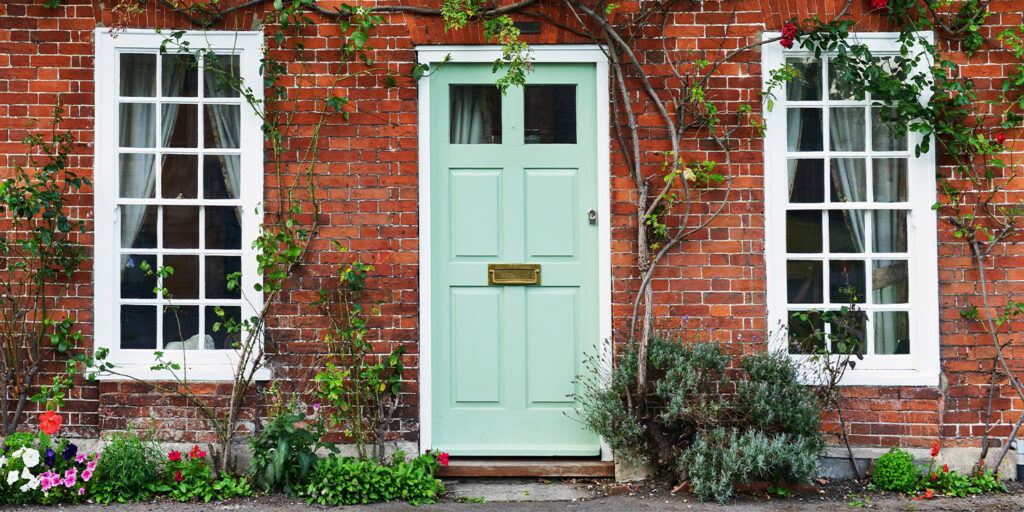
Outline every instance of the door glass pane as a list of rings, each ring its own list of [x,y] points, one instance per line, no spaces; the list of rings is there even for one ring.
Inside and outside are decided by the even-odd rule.
[[[236,306],[221,306],[220,309],[224,316],[217,315],[217,308],[208,306],[205,312],[205,332],[207,337],[212,339],[213,348],[218,349],[229,349],[234,347],[232,346],[240,341],[240,332],[229,332],[227,325],[232,324],[236,326],[240,325],[241,319],[241,308]]]
[[[859,158],[833,158],[830,163],[830,196],[832,202],[862,202],[867,201],[866,188],[866,160]]]
[[[865,283],[865,260],[832,260],[830,264],[830,302],[837,304],[849,304],[855,301],[860,305],[864,302],[866,288]]]
[[[907,160],[902,158],[893,159],[883,158],[873,160],[873,182],[874,202],[907,202],[907,192],[908,187],[907,180]]]
[[[864,211],[858,210],[831,210],[829,214],[829,246],[830,252],[851,253],[861,253],[865,251],[864,240]]]
[[[120,345],[121,349],[156,349],[156,332],[157,306],[121,305],[120,312],[120,328],[121,334]]]
[[[155,178],[153,170],[154,154],[120,154],[119,159],[119,196],[123,198],[153,198],[155,193]]]
[[[165,155],[163,159],[162,172],[162,198],[181,199],[193,199],[197,197],[198,182],[197,177],[198,155]]]
[[[895,252],[899,253],[907,251],[907,218],[906,211],[890,210],[878,210],[873,213],[874,218],[873,227],[873,252]]]
[[[164,97],[196,97],[198,92],[197,81],[197,67],[195,57],[190,54],[177,54],[175,55],[162,55],[162,61],[163,71],[161,92]]]
[[[872,149],[876,151],[906,151],[908,147],[906,134],[896,136],[893,127],[882,119],[882,108],[878,107],[872,107]],[[893,114],[895,114],[896,109],[888,109]]]
[[[788,211],[786,215],[786,251],[792,253],[822,253],[822,213],[818,210],[810,210],[808,211]]]
[[[241,231],[239,219],[240,209],[232,206],[222,207],[216,207],[206,206],[206,228],[205,235],[206,249],[241,249]]]
[[[240,185],[240,157],[235,155],[204,156],[203,177],[203,197],[207,199],[237,199]]]
[[[158,207],[151,205],[121,205],[119,208],[121,213],[120,234],[122,248],[155,248],[157,240],[157,227]]]
[[[830,148],[834,151],[864,151],[866,129],[864,108],[860,107],[844,108],[830,108]]]
[[[204,148],[239,148],[240,134],[240,105],[205,105],[204,126],[205,133]]]
[[[819,203],[824,202],[824,184],[823,177],[824,161],[819,159],[788,160],[789,188],[789,202],[794,203]]]
[[[195,299],[200,297],[198,292],[199,284],[199,257],[195,255],[164,255],[164,266],[173,268],[173,274],[164,279],[163,287],[168,291],[167,299]]]
[[[449,85],[450,113],[450,144],[500,144],[502,140],[501,95],[497,87],[492,84],[483,84],[479,85]]]
[[[821,61],[815,58],[789,58],[785,61],[799,74],[787,83],[787,100],[794,101],[820,101],[822,88],[821,83]]]
[[[788,302],[792,304],[803,303],[823,303],[823,266],[821,261],[792,261],[787,261],[787,290]]]
[[[120,96],[155,97],[156,59],[156,54],[120,54]]]
[[[197,147],[198,136],[197,119],[198,106],[194,104],[166,104],[162,106],[161,135],[163,147],[192,148]]]
[[[157,268],[157,260],[155,255],[126,254],[121,256],[120,287],[120,297],[125,298],[156,298],[155,289],[157,282],[156,276]],[[148,264],[149,270],[142,270]]]
[[[526,85],[524,93],[524,114],[525,126],[524,143],[529,144],[575,144],[577,139],[576,114],[576,85]]]
[[[163,246],[167,248],[198,248],[199,214],[199,206],[165,206],[163,214]]]
[[[214,98],[239,97],[238,89],[240,85],[239,70],[239,55],[220,55],[207,63],[206,67],[203,71],[204,77],[204,96]]]
[[[787,112],[787,145],[788,151],[821,151],[823,147],[822,110],[818,108],[789,108]]]
[[[878,304],[902,304],[909,302],[909,269],[907,260],[875,260],[872,265],[872,275],[873,303]]]
[[[201,344],[199,334],[199,306],[171,306],[164,308],[163,317],[163,333],[164,347],[168,350],[194,350],[200,348],[212,348],[212,339],[208,339],[205,344]]]
[[[151,148],[156,146],[155,133],[155,104],[133,103],[122,103],[119,108],[119,143],[121,147],[136,147]]]
[[[875,354],[909,354],[909,314],[905,311],[892,311],[890,312],[875,312],[873,317],[875,341]]]

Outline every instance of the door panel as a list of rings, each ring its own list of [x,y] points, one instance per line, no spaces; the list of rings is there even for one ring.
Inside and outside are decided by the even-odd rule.
[[[432,448],[458,455],[597,455],[600,451],[598,436],[584,430],[571,414],[576,405],[572,395],[580,391],[572,379],[583,371],[585,352],[597,345],[597,226],[588,223],[587,210],[596,207],[596,120],[593,108],[575,108],[595,104],[596,70],[594,64],[537,64],[527,83],[570,85],[564,88],[536,89],[530,130],[524,129],[524,89],[514,87],[497,99],[481,90],[458,85],[492,86],[497,77],[489,64],[448,64],[431,77],[431,179],[432,341]],[[488,286],[488,264],[528,263],[541,265],[540,285]],[[535,106],[574,100],[574,106],[547,113]],[[575,137],[557,131],[575,129]]]

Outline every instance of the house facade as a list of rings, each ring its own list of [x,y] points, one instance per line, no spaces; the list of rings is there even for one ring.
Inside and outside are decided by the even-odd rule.
[[[198,394],[227,395],[235,355],[218,321],[245,318],[262,305],[253,241],[265,216],[281,207],[287,182],[313,194],[320,212],[307,255],[274,304],[265,332],[279,349],[259,379],[308,391],[329,324],[315,304],[339,264],[356,259],[372,265],[368,298],[381,303],[368,335],[382,356],[404,346],[400,411],[388,427],[391,440],[410,450],[441,449],[461,456],[613,456],[572,418],[574,377],[587,370],[587,357],[606,370],[629,323],[638,286],[636,194],[621,128],[636,122],[642,172],[656,180],[666,157],[665,128],[639,79],[614,91],[616,67],[565,3],[525,2],[510,12],[534,52],[525,85],[499,92],[491,64],[502,55],[477,26],[447,30],[434,2],[379,2],[382,23],[368,30],[371,64],[341,61],[342,30],[332,2],[318,2],[302,32],[305,62],[281,60],[286,72],[264,85],[265,56],[288,60],[296,55],[268,42],[274,28],[263,23],[273,3],[220,2],[246,6],[206,19],[183,3],[150,1],[121,11],[99,0],[68,0],[53,8],[33,0],[13,0],[0,5],[0,167],[10,169],[21,157],[29,119],[46,119],[59,98],[67,108],[64,123],[80,143],[70,166],[94,183],[75,197],[74,212],[89,228],[79,239],[93,255],[58,303],[85,333],[83,350],[109,349],[111,363],[140,379],[168,379],[151,368],[154,350],[189,354],[184,362]],[[765,136],[749,135],[730,153],[729,186],[715,185],[693,207],[696,216],[710,220],[667,255],[651,281],[654,329],[698,329],[739,352],[788,347],[776,333],[793,328],[792,313],[848,305],[852,288],[865,320],[863,360],[845,378],[851,442],[859,449],[929,446],[938,440],[971,462],[985,432],[1005,440],[1024,406],[1008,383],[989,396],[995,350],[990,340],[960,315],[980,286],[968,249],[935,214],[936,174],[950,171],[940,149],[916,153],[917,134],[896,135],[880,122],[880,111],[830,70],[830,58],[771,42],[735,53],[707,82],[708,99],[726,112],[747,104],[766,119]],[[637,27],[638,55],[657,93],[679,86],[668,55],[708,59],[777,36],[790,19],[845,17],[856,21],[850,34],[880,57],[899,57],[901,46],[884,13],[859,0],[846,6],[824,1],[739,0],[735,2],[673,3]],[[66,425],[76,437],[91,438],[151,417],[162,439],[191,443],[213,442],[216,435],[188,403],[131,380],[111,378],[77,386],[65,404]],[[984,99],[995,99],[1003,77],[1018,63],[1010,53],[984,46],[972,53],[933,35]],[[1024,250],[1015,236],[992,255],[987,272],[993,308],[1024,292]],[[293,113],[276,163],[253,104]],[[203,57],[252,85],[249,96],[223,87],[209,62],[191,66],[172,50],[181,45],[211,49]],[[992,1],[985,37],[1024,23],[1015,0]],[[762,107],[768,71],[790,64],[803,77],[779,88],[771,111]],[[680,154],[721,161],[721,150],[686,136]],[[626,2],[615,15],[627,19],[653,7],[648,2]],[[175,267],[162,292],[147,268]],[[624,96],[633,99],[633,122],[611,103]],[[1018,347],[1005,350],[1011,368],[1019,371],[1024,352]],[[337,112],[324,109],[323,94],[347,98]],[[1007,205],[1021,199],[1017,182],[1003,192]],[[318,149],[305,175],[302,150]],[[178,307],[172,315],[163,307],[171,295]],[[390,82],[372,67],[400,74]],[[313,225],[313,213],[304,206],[300,218]],[[414,81],[418,63],[431,68]],[[240,272],[240,287],[224,284]]]

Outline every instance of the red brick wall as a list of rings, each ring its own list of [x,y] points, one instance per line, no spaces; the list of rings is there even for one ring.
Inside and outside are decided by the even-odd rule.
[[[323,212],[322,224],[306,263],[291,281],[269,325],[269,333],[288,355],[277,360],[276,376],[297,389],[305,387],[326,323],[311,304],[330,282],[330,274],[342,258],[328,248],[333,239],[353,250],[343,258],[358,258],[375,266],[371,299],[384,302],[371,334],[383,354],[402,343],[407,352],[402,417],[391,426],[395,438],[417,440],[418,344],[418,187],[416,86],[410,79],[399,79],[397,87],[384,87],[378,78],[366,76],[343,84],[341,92],[353,100],[350,120],[334,115],[321,132],[315,190]],[[656,327],[702,326],[715,329],[715,338],[748,348],[762,344],[766,331],[762,144],[754,136],[734,155],[733,186],[724,214],[670,254],[654,282]],[[46,120],[59,92],[68,109],[66,125],[82,144],[71,165],[87,177],[92,175],[93,75],[93,27],[118,22],[100,0],[69,0],[58,9],[45,9],[39,0],[12,0],[0,5],[0,169],[9,169],[23,151],[20,143],[30,119]],[[983,419],[992,348],[958,318],[964,295],[974,293],[976,277],[964,248],[943,224],[939,238],[943,385],[937,388],[863,387],[849,389],[852,427],[856,444],[875,446],[927,446],[940,435],[946,444],[977,445]],[[736,2],[704,2],[700,8],[681,1],[662,29],[660,20],[643,30],[638,53],[659,87],[676,83],[664,66],[666,47],[675,59],[686,59],[688,49],[710,58],[758,39],[762,30],[780,30],[784,20],[816,14],[830,20],[842,3],[829,0],[740,0]],[[202,442],[213,438],[194,410],[176,398],[163,397],[134,384],[105,383],[78,387],[66,407],[71,434],[92,437],[105,430],[124,428],[126,419],[156,416],[167,439]],[[616,328],[624,327],[637,285],[634,193],[619,147],[612,141],[612,190],[613,312]],[[470,44],[484,41],[479,30],[447,31],[438,17],[391,13],[371,35],[374,60],[400,72],[411,72],[417,44]],[[339,30],[329,19],[310,13],[318,23],[304,34],[312,69],[321,76],[319,92],[293,80],[285,84],[302,114],[310,114],[333,76],[359,67],[338,65]],[[725,110],[759,102],[760,56],[756,50],[737,55],[709,84],[714,100]],[[1002,247],[989,274],[997,303],[1024,291],[1024,257],[1019,238]],[[541,1],[520,19],[544,22],[543,34],[524,36],[530,44],[587,43],[587,39],[554,25],[579,27],[571,13]],[[996,89],[1011,64],[1006,54],[985,48],[969,58],[962,53],[950,52],[980,89]],[[664,129],[650,102],[637,103],[647,174],[659,172],[666,148]],[[76,319],[91,344],[91,264],[75,277],[63,306]],[[195,28],[184,18],[151,1],[142,14],[129,18],[128,26],[138,28]],[[1015,0],[993,0],[987,36],[1023,22]],[[992,432],[1003,436],[1024,406],[1007,387],[995,403],[1002,425]],[[866,0],[855,0],[849,13],[861,31],[890,30],[878,12],[869,12]],[[316,115],[303,115],[288,141],[296,151],[307,146]],[[236,12],[217,23],[216,29],[251,28],[258,11],[251,8]],[[683,152],[698,159],[721,157],[706,143],[685,137]],[[87,192],[76,199],[75,216],[91,219],[92,196]],[[267,189],[268,209],[273,210],[278,193],[268,165]],[[1011,353],[1017,368],[1024,362],[1024,347]],[[631,98],[645,98],[637,81],[632,81]],[[706,214],[710,205],[700,202],[695,211]],[[224,389],[212,385],[203,391],[215,395]],[[637,2],[624,2],[623,10],[636,10]],[[1011,201],[1021,198],[1017,189],[1006,197]]]

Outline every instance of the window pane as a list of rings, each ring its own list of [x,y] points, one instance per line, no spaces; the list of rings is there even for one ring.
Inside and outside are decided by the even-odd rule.
[[[205,156],[203,170],[203,197],[207,199],[237,199],[240,185],[240,157],[236,155],[219,155],[217,156]]]
[[[830,196],[832,202],[862,202],[867,201],[866,186],[866,160],[861,158],[833,158],[830,163]]]
[[[156,59],[156,54],[120,54],[120,96],[155,97]]]
[[[789,352],[795,354],[805,354],[818,353],[824,349],[826,340],[822,336],[824,332],[822,319],[819,312],[812,311],[790,312],[788,323],[788,330]],[[806,319],[801,318],[798,314],[806,314]]]
[[[165,206],[163,214],[163,246],[167,248],[198,248],[199,236],[199,206]]]
[[[163,285],[168,290],[168,299],[195,299],[200,297],[198,292],[199,284],[198,274],[199,270],[199,259],[197,255],[164,255],[164,266],[173,268],[173,274],[165,279]]]
[[[865,251],[864,238],[864,212],[860,210],[831,210],[829,214],[829,252],[850,253],[861,253]]]
[[[850,353],[865,354],[867,346],[866,339],[866,314],[862,311],[851,311],[845,316],[837,316],[830,324],[830,338],[831,352],[835,354],[845,354]]]
[[[123,198],[154,198],[155,189],[155,178],[153,170],[153,164],[156,155],[148,154],[120,154],[119,159],[119,196]]]
[[[241,271],[241,257],[217,256],[206,256],[205,282],[206,298],[221,298],[236,299],[240,297],[240,290],[237,285],[233,290],[228,290],[227,283],[228,275]]]
[[[162,116],[161,125],[162,143],[164,147],[195,148],[198,140],[197,119],[198,106],[193,104],[165,104],[162,108]]]
[[[819,203],[824,202],[824,184],[823,177],[824,161],[819,159],[788,160],[789,188],[789,199],[791,203]]]
[[[874,202],[906,202],[908,198],[907,193],[907,171],[908,165],[907,160],[902,158],[894,159],[883,158],[873,160],[873,182]]]
[[[194,350],[200,347],[198,306],[165,306],[163,314],[163,337],[165,350]],[[213,348],[211,339],[207,339],[203,348]]]
[[[156,349],[156,334],[157,306],[122,305],[120,309],[120,328],[121,334],[120,345],[121,349]]]
[[[861,305],[865,299],[865,260],[832,260],[830,264],[830,302],[837,304],[848,304],[855,302]]]
[[[197,69],[195,57],[190,54],[178,54],[174,55],[162,55],[163,72],[162,81],[162,95],[166,97],[196,97],[198,92],[197,81]]]
[[[121,103],[119,110],[120,115],[119,124],[119,143],[121,147],[141,147],[150,148],[155,147],[155,105],[139,103]]]
[[[805,303],[820,303],[824,301],[822,293],[823,287],[823,267],[821,261],[792,261],[787,261],[787,292],[788,302],[792,304]]]
[[[909,269],[907,260],[877,260],[873,262],[872,278],[873,300],[874,304],[900,304],[907,303],[909,299]]]
[[[859,107],[830,108],[830,148],[834,151],[864,151],[866,129],[864,108]]]
[[[154,290],[157,284],[156,276],[157,266],[157,260],[155,255],[126,254],[121,256],[120,289],[120,298],[157,298]],[[143,270],[144,263],[149,265],[149,272]]]
[[[905,311],[894,311],[892,312],[875,312],[873,317],[875,342],[875,354],[909,354],[909,314]]]
[[[499,90],[492,84],[484,85],[450,85],[449,91],[450,97],[450,144],[500,144],[502,140],[501,135],[502,128],[501,97]]]
[[[882,108],[878,107],[872,107],[872,149],[876,151],[904,151],[908,150],[908,144],[906,134],[896,137],[894,128],[882,119]],[[894,114],[897,110],[893,108],[888,110]]]
[[[239,137],[240,109],[239,105],[205,105],[204,126],[205,134],[204,147],[209,148],[239,148]]]
[[[234,326],[238,326],[241,321],[241,308],[236,306],[221,306],[220,308],[224,316],[218,316],[215,307],[206,307],[205,316],[205,330],[207,338],[212,338],[213,348],[218,349],[229,349],[234,347],[232,346],[240,341],[240,332],[229,333],[226,325],[232,321]],[[217,323],[220,324],[216,330],[214,328]]]
[[[214,207],[206,206],[206,230],[205,240],[207,249],[241,249],[241,230],[239,221],[240,209],[236,207]]]
[[[829,59],[829,99],[834,100],[855,100],[858,90],[862,88],[843,72],[840,67],[835,65],[835,59]]]
[[[873,233],[873,251],[882,253],[893,252],[907,252],[907,212],[894,210],[880,210],[874,212]]]
[[[156,248],[157,236],[157,223],[158,207],[141,205],[121,205],[119,208],[121,212],[120,230],[121,248]]]
[[[577,139],[576,114],[576,85],[526,85],[524,93],[524,114],[525,126],[524,143],[529,144],[547,144],[551,143],[560,144],[575,144]]]
[[[198,184],[197,179],[198,155],[165,155],[163,159],[162,172],[162,197],[176,199],[193,199],[197,197]]]
[[[815,58],[789,58],[785,61],[800,75],[795,77],[787,83],[787,100],[794,101],[817,101],[821,100],[821,61]]]
[[[809,211],[787,211],[786,216],[786,251],[792,253],[822,253],[822,212],[817,210]]]
[[[206,67],[203,71],[204,77],[204,96],[220,98],[239,96],[238,89],[241,83],[239,76],[239,55],[220,55],[207,63]]]
[[[789,108],[787,112],[787,147],[789,151],[819,151],[823,149],[822,135],[823,131],[822,110],[817,108]]]

